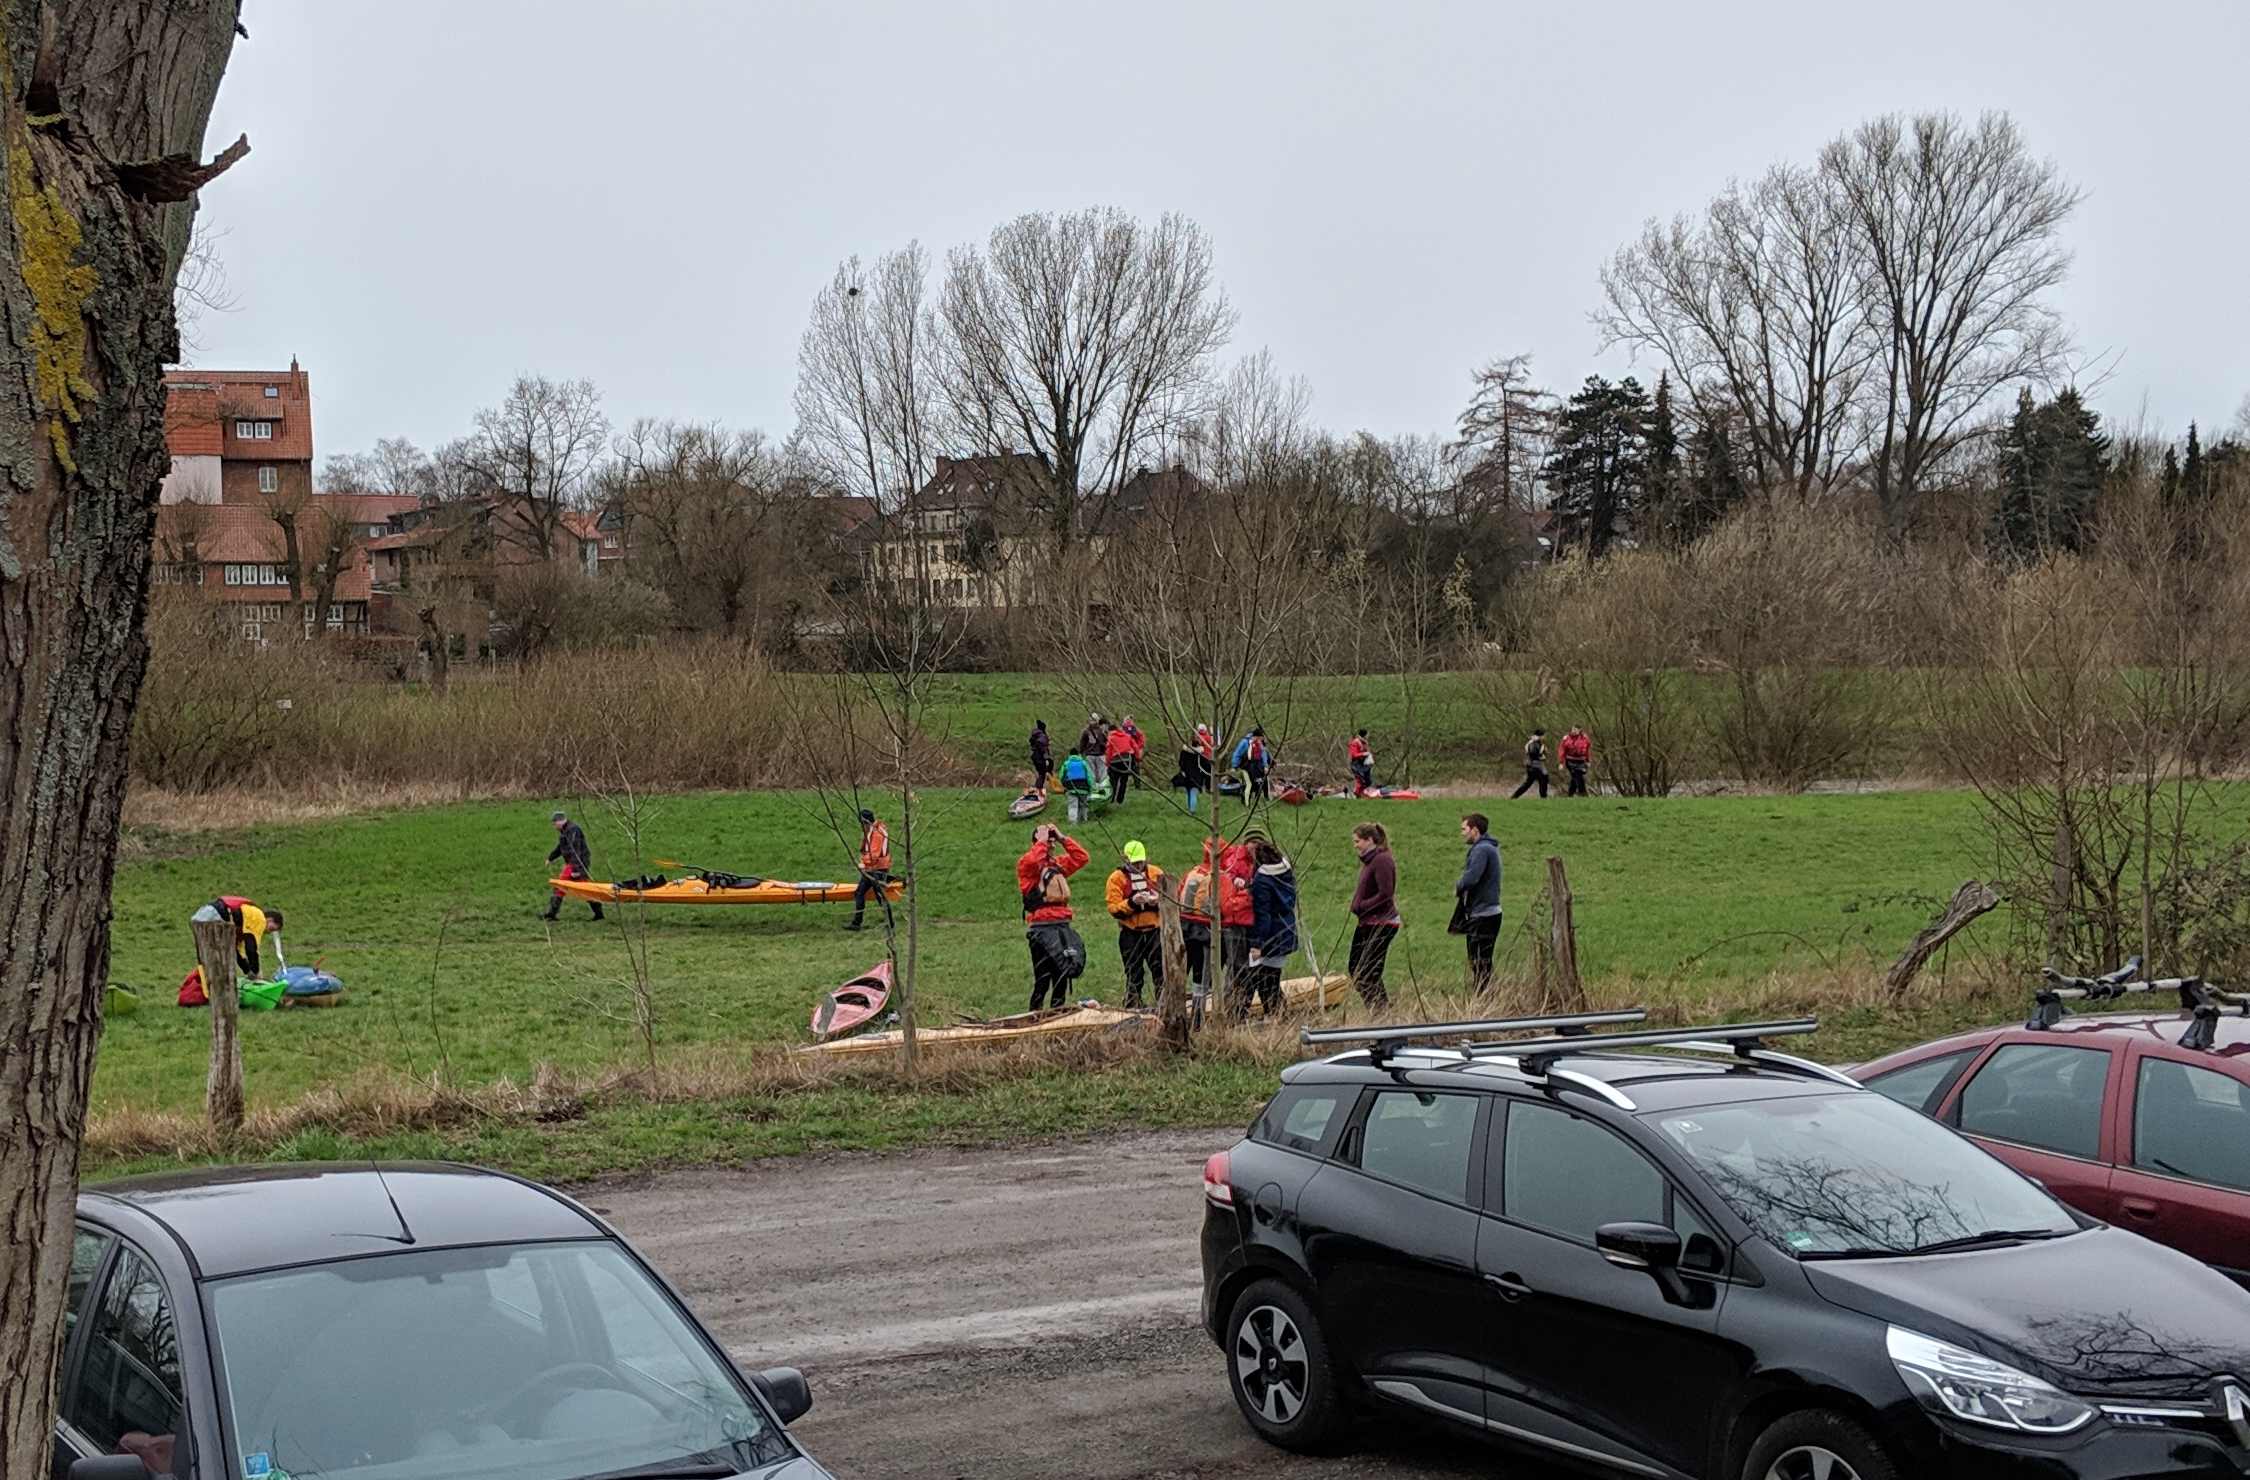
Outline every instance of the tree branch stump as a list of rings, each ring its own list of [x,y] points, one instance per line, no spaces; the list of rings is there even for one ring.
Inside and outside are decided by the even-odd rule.
[[[212,1014],[211,1051],[206,1093],[206,1113],[213,1132],[222,1139],[230,1139],[240,1131],[244,1116],[244,1077],[239,1035],[239,995],[235,980],[235,944],[238,928],[233,920],[224,919],[196,920],[191,925],[197,956]]]
[[[1931,956],[1968,925],[2001,904],[2001,896],[1989,886],[1971,878],[1959,886],[1946,908],[1936,920],[1919,932],[1886,974],[1885,988],[1893,998],[1903,995]]]
[[[1553,969],[1548,981],[1562,1004],[1571,1009],[1584,1008],[1586,999],[1578,965],[1572,895],[1567,879],[1564,862],[1558,855],[1547,858],[1550,912],[1550,938],[1549,955]]]

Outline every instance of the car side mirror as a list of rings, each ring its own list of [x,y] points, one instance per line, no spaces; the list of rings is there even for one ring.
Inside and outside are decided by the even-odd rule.
[[[813,1403],[807,1380],[799,1369],[788,1367],[764,1369],[750,1378],[752,1384],[771,1406],[784,1426],[791,1424],[811,1410]],[[123,1477],[103,1476],[92,1480],[123,1480]],[[71,1480],[81,1480],[75,1474]]]
[[[140,1457],[132,1454],[109,1454],[76,1459],[68,1467],[66,1480],[149,1480],[149,1471]]]
[[[1621,1268],[1656,1273],[1676,1268],[1682,1255],[1683,1243],[1677,1231],[1663,1225],[1641,1222],[1616,1222],[1599,1226],[1595,1236],[1596,1249],[1607,1261]]]

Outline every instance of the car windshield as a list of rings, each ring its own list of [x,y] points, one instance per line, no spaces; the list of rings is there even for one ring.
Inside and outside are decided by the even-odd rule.
[[[349,1260],[215,1282],[206,1295],[221,1362],[226,1416],[245,1476],[282,1480],[350,1474],[360,1480],[562,1480],[638,1469],[653,1474],[729,1474],[787,1458],[792,1448],[664,1293],[626,1252],[610,1242],[591,1240],[412,1252]]]
[[[1945,1127],[1878,1094],[1863,1092],[1778,1099],[1705,1108],[1661,1118],[1662,1132],[1692,1159],[1717,1192],[1769,1241],[1800,1258],[1925,1252],[1990,1236],[2045,1237],[2075,1232],[2077,1225],[2060,1205],[2040,1188]]]

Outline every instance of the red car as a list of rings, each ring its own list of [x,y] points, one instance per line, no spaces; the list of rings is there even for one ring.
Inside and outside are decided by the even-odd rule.
[[[1907,1049],[1848,1071],[1869,1087],[1963,1132],[2078,1210],[2184,1251],[2250,1286],[2250,1017],[2205,1013],[2201,1032],[2190,1031],[2197,1018],[2186,1011],[2073,1016],[2044,1009],[2031,1023],[1974,1031]],[[2210,1047],[2182,1046],[2182,1037],[2210,1037]]]

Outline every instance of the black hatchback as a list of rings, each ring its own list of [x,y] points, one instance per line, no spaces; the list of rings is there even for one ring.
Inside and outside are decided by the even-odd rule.
[[[1367,1045],[1292,1068],[1245,1140],[1205,1165],[1204,1316],[1245,1419],[1268,1440],[1294,1450],[1329,1446],[1357,1412],[1404,1408],[1525,1449],[1623,1474],[1693,1480],[1930,1480],[1940,1477],[2242,1477],[2250,1468],[2250,1293],[2188,1257],[2082,1216],[1957,1134],[1823,1067],[1770,1050],[1764,1040],[1813,1030],[1810,1022],[1586,1035],[1638,1013],[1306,1034],[1308,1041]],[[1418,1042],[1558,1030],[1559,1035],[1431,1048]]]

